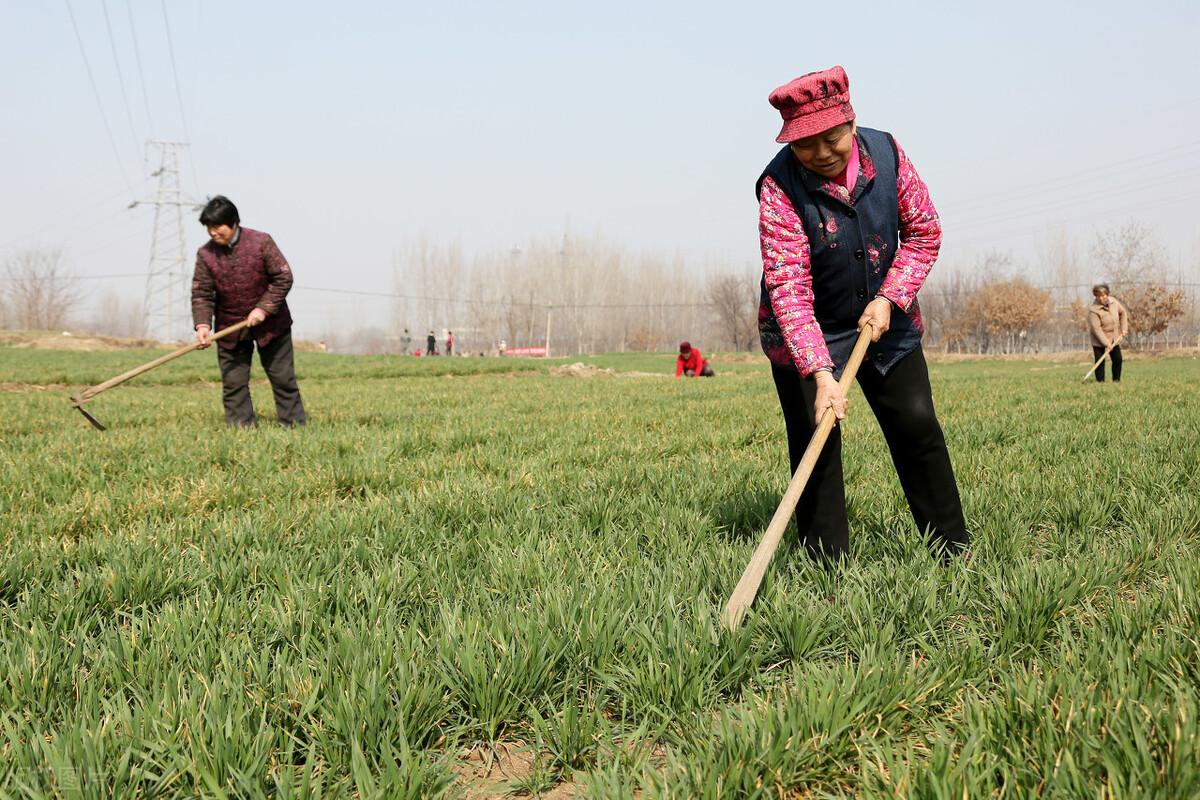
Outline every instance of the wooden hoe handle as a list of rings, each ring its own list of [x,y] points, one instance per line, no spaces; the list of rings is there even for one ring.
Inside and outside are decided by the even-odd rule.
[[[161,365],[200,348],[197,341],[176,350],[89,388],[72,398],[73,403],[78,406],[103,392]],[[210,337],[210,341],[215,341],[237,332],[249,326],[249,320],[244,320],[227,327],[215,333]]]
[[[1112,349],[1114,349],[1120,342],[1123,338],[1122,334],[1106,348],[1104,352],[1088,371],[1083,378],[1081,382],[1086,382],[1103,362],[1107,359]]]
[[[753,554],[726,606],[723,617],[729,630],[736,630],[748,608],[753,602],[768,567],[820,454],[836,422],[836,414],[828,408],[823,411],[817,427],[769,525]],[[866,324],[860,333],[839,382],[843,392],[849,392],[871,339],[872,325]]]

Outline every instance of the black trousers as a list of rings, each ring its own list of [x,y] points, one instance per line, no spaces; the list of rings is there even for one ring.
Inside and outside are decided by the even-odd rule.
[[[927,367],[921,348],[907,355],[883,377],[868,364],[858,373],[857,380],[880,425],[916,525],[928,538],[931,546],[946,553],[962,549],[969,541],[956,481],[943,434],[934,411]],[[816,558],[842,558],[848,553],[849,537],[841,454],[841,427],[834,427],[794,512],[798,530],[809,554]],[[796,470],[815,429],[813,404],[817,385],[789,368],[771,367],[786,424],[792,473]]]
[[[1112,363],[1112,374],[1113,382],[1120,382],[1121,376],[1123,359],[1120,347],[1118,344],[1109,354],[1109,358]],[[1097,382],[1104,382],[1105,378],[1105,364],[1101,363],[1096,369],[1095,374]],[[1106,349],[1101,346],[1093,346],[1094,361],[1099,360]]]
[[[289,331],[262,347],[258,348],[260,361],[272,387],[279,422],[285,426],[304,425],[307,419],[295,376],[293,342]],[[232,426],[247,427],[255,425],[257,421],[249,390],[249,378],[255,344],[253,340],[240,342],[233,348],[227,349],[217,344],[218,357],[223,386],[223,404],[227,423]]]

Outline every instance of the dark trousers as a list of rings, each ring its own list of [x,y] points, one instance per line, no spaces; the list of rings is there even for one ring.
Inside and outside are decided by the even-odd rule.
[[[1119,344],[1109,354],[1109,358],[1112,363],[1112,374],[1113,382],[1119,382],[1121,378],[1122,366],[1123,360]],[[1097,368],[1095,372],[1097,382],[1104,382],[1105,378],[1105,364],[1101,363]],[[1099,360],[1104,353],[1105,348],[1101,346],[1093,346],[1094,361]]]
[[[921,348],[907,355],[883,377],[869,363],[858,373],[857,380],[882,429],[917,529],[927,534],[931,546],[949,553],[963,548],[969,540],[960,499],[944,436],[934,411],[927,367]],[[841,453],[841,430],[835,425],[794,512],[799,533],[809,553],[816,558],[841,558],[847,554],[849,543]],[[815,429],[813,404],[816,392],[816,383],[787,368],[771,367],[785,420],[792,473],[796,470]]]
[[[708,363],[705,363],[701,370],[700,375],[702,377],[712,377],[716,375]],[[696,371],[690,369],[686,370],[684,374],[688,377],[696,377]]]
[[[286,332],[266,345],[258,348],[260,361],[272,387],[279,422],[286,427],[306,424],[306,416],[295,375],[293,346],[290,332]],[[223,386],[223,404],[227,423],[232,426],[247,427],[255,425],[257,421],[249,390],[249,377],[255,344],[253,340],[246,340],[229,349],[216,345]]]

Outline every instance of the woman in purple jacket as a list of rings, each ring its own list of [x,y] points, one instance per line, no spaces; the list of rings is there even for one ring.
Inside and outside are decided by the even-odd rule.
[[[304,425],[307,419],[295,376],[290,314],[285,298],[294,281],[290,266],[269,234],[242,227],[236,205],[219,194],[208,202],[199,216],[211,240],[199,249],[192,283],[192,307],[197,340],[203,348],[208,346],[214,318],[219,329],[248,318],[253,327],[218,341],[218,361],[222,377],[224,410],[228,425],[245,427],[257,424],[249,389],[249,375],[255,347],[273,390],[278,420],[284,426]]]
[[[871,346],[856,378],[883,431],[916,525],[944,555],[962,549],[969,540],[951,462],[933,405],[927,367],[920,344],[922,325],[916,296],[939,252],[941,225],[924,183],[890,133],[857,127],[843,68],[837,67],[799,77],[773,91],[769,99],[785,123],[776,141],[784,145],[757,181],[763,270],[759,323],[762,346],[768,356],[785,420],[792,471],[796,469],[819,415],[829,409],[842,420],[849,401],[837,383],[860,329],[869,321],[873,329]],[[835,428],[796,507],[797,526],[811,555],[821,558],[843,558],[849,545],[839,429]]]

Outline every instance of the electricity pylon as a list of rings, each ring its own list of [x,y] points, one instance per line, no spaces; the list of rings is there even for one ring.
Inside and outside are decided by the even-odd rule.
[[[186,239],[183,224],[183,208],[197,205],[182,195],[178,150],[188,146],[187,142],[149,141],[146,148],[157,147],[161,155],[160,167],[151,175],[158,178],[156,200],[135,201],[128,206],[154,205],[154,224],[144,301],[144,331],[148,338],[166,341],[191,338],[190,279],[187,268]]]

